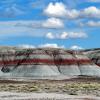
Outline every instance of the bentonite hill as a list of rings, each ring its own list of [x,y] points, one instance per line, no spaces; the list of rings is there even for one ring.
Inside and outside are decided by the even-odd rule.
[[[99,68],[100,62],[100,49],[92,50],[77,51],[71,50],[62,49],[54,48],[44,48],[26,49],[21,49],[13,47],[0,47],[0,78],[9,78],[7,77],[14,78],[31,78],[36,79],[51,78],[55,77],[55,79],[66,78],[77,76],[93,76],[100,77],[100,66]]]

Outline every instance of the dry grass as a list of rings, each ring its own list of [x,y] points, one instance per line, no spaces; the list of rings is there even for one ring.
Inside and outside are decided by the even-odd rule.
[[[28,82],[30,83],[25,82],[21,83],[0,83],[0,91],[7,91],[22,92],[33,92],[37,93],[35,92],[44,93],[42,92],[51,93],[63,93],[73,95],[91,95],[100,96],[100,83],[98,82],[83,82],[71,81],[73,82],[69,81],[70,82],[66,81],[57,81],[59,82],[55,81],[35,81],[37,82],[33,81],[35,82]]]

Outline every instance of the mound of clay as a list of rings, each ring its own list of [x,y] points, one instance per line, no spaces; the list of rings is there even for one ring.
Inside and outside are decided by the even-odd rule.
[[[83,53],[86,55],[97,65],[100,66],[100,49],[99,48],[97,49],[93,49],[87,50]]]
[[[55,76],[60,78],[61,76],[65,76],[66,78],[69,76],[77,76],[81,75],[90,76],[95,76],[100,77],[100,67],[93,63],[93,61],[86,56],[87,55],[82,52],[78,51],[66,50],[62,49],[46,48],[28,49],[19,49],[11,48],[9,49],[1,50],[0,55],[0,77],[22,77],[41,78],[41,79],[44,77],[51,77]]]

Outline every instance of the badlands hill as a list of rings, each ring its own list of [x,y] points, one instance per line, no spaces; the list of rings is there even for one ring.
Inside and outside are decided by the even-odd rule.
[[[9,78],[7,77],[14,78],[25,78],[42,79],[46,78],[46,79],[50,78],[59,79],[72,77],[76,76],[93,76],[100,77],[100,49],[94,49],[78,51],[73,50],[69,50],[57,48],[41,48],[29,49],[25,49],[13,47],[0,47],[0,78]]]
[[[96,65],[100,66],[100,48],[96,48],[98,49],[89,49],[84,51],[84,54],[88,56]]]

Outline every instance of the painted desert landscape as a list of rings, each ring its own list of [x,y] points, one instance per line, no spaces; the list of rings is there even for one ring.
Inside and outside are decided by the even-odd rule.
[[[70,50],[58,48],[43,48],[27,49],[12,47],[0,47],[0,99],[9,100],[16,100],[14,99],[23,100],[42,100],[40,99],[46,100],[50,99],[51,100],[81,100],[99,100],[100,94],[100,49],[77,50]]]
[[[0,100],[100,100],[100,0],[0,0]]]

